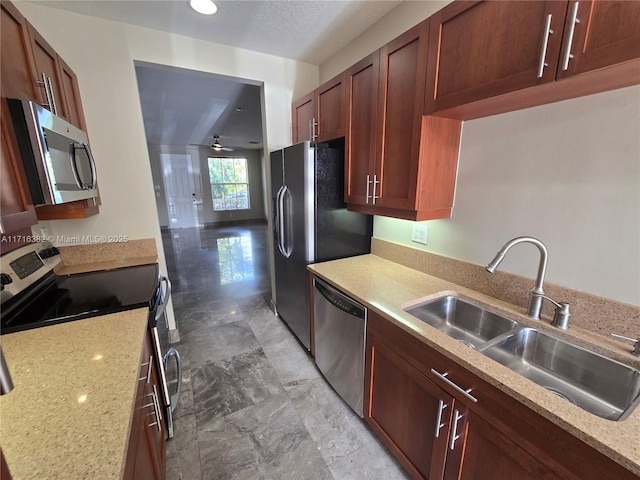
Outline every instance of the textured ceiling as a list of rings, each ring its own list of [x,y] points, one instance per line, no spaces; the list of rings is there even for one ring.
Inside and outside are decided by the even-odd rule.
[[[243,0],[217,0],[218,12],[210,16],[197,14],[189,6],[186,0],[94,0],[90,1],[80,0],[68,1],[49,0],[36,2],[48,6],[106,19],[174,33],[231,46],[298,60],[319,65],[399,4],[400,0],[284,0],[247,1]]]
[[[198,14],[189,7],[187,0],[79,0],[69,1],[47,0],[34,3],[110,20],[183,35],[204,40],[319,65],[324,62],[401,2],[397,0],[269,0],[257,1],[235,0],[217,0],[218,12],[210,17]],[[257,149],[262,147],[262,125],[259,87],[233,78],[143,63],[135,65],[147,138],[149,144],[168,145],[213,144],[213,135],[219,135],[223,146]],[[238,106],[242,108],[242,112],[235,111]]]

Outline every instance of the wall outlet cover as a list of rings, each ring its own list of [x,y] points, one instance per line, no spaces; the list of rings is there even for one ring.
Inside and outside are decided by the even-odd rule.
[[[420,224],[414,224],[413,226],[411,239],[414,242],[426,245],[427,244],[428,230],[428,226]]]

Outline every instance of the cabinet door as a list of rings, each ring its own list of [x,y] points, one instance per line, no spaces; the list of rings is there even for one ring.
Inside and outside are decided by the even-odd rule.
[[[569,5],[559,66],[557,77],[561,78],[594,70],[635,59],[640,58],[640,1],[572,1]]]
[[[377,126],[378,104],[379,51],[374,53],[352,66],[347,73],[348,105],[347,104],[348,120],[345,135],[345,201],[352,205],[367,205],[372,201],[373,189],[373,178],[377,155],[376,130]]]
[[[68,121],[72,124],[84,131],[86,131],[86,127],[79,89],[77,78],[76,74],[73,71],[59,56],[58,58],[60,70],[61,86],[64,93],[64,97],[66,101],[66,106]]]
[[[457,403],[452,422],[456,422],[456,440],[450,439],[444,480],[476,480],[480,478],[485,478],[495,480],[561,480],[558,476],[517,444],[469,410],[459,409]]]
[[[344,71],[343,73],[323,84],[315,92],[315,101],[316,111],[315,115],[316,125],[316,136],[315,141],[322,142],[331,140],[345,136],[346,111],[345,76]]]
[[[312,122],[314,121],[315,109],[314,100],[315,96],[313,92],[307,95],[306,95],[292,104],[292,126],[293,130],[292,134],[293,144],[305,141],[311,141],[312,127]]]
[[[135,408],[129,442],[124,478],[134,480],[140,479],[159,480],[164,480],[166,467],[165,456],[165,443],[166,433],[158,417],[159,407],[159,398],[154,398],[157,388],[157,374],[151,350],[150,338],[146,335],[144,343]]]
[[[15,137],[12,126],[8,121],[9,117],[6,101],[3,97],[1,101],[0,130],[1,130],[0,163],[0,231],[3,237],[2,242],[0,242],[0,252],[5,253],[27,243],[23,237],[31,234],[30,226],[37,223],[36,215],[27,186]],[[18,239],[12,239],[11,234],[18,235]],[[4,237],[9,234],[9,238]]]
[[[421,123],[425,90],[425,84],[429,22],[423,22],[381,48],[380,53],[380,63],[378,136],[377,136],[379,156],[376,170],[378,183],[376,190],[375,206],[384,208],[416,210],[416,191],[418,180],[418,167],[420,160]]]
[[[1,85],[2,97],[11,98],[17,98],[30,100],[36,98],[35,85],[33,80],[36,76],[35,65],[31,48],[26,20],[14,6],[8,2],[0,3],[1,11],[0,43],[1,53]]]
[[[58,62],[58,56],[56,52],[36,30],[29,23],[29,32],[37,73],[37,82],[43,82],[43,76],[50,81],[51,100],[53,101],[57,115],[67,120],[69,120],[60,73]],[[41,88],[38,89],[39,93],[40,103],[50,110],[52,110],[52,106],[48,105],[49,100],[46,95],[44,85],[38,84]]]
[[[433,479],[442,478],[453,405],[453,398],[444,392],[386,346],[375,335],[367,334],[367,347],[365,397],[365,419],[403,465],[416,478]]]
[[[427,85],[428,91],[425,100],[425,113],[431,113],[475,101],[526,88],[554,80],[558,61],[567,4],[562,1],[485,1],[481,2],[454,2],[432,16],[429,44]]]

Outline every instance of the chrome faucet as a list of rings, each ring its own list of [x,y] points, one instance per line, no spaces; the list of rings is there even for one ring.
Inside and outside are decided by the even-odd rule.
[[[546,272],[548,253],[545,245],[538,239],[531,237],[524,236],[515,238],[507,242],[500,250],[492,261],[486,266],[486,270],[490,273],[495,273],[495,270],[504,258],[507,252],[515,245],[522,243],[530,243],[536,246],[540,253],[540,258],[535,285],[530,291],[529,304],[527,312],[527,316],[539,320],[544,298],[555,304],[556,308],[552,325],[562,329],[568,328],[570,314],[569,309],[569,304],[561,302],[559,303],[546,296],[543,288],[544,278]]]

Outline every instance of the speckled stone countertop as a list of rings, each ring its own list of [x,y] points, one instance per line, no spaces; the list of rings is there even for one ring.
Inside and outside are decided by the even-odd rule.
[[[493,310],[506,314],[523,324],[551,332],[555,336],[566,338],[605,354],[636,368],[640,368],[640,360],[625,351],[608,349],[609,343],[597,335],[574,327],[565,332],[550,326],[549,322],[528,320],[521,308],[475,291],[398,264],[374,255],[364,255],[350,258],[315,264],[308,267],[311,272],[337,286],[343,291],[433,348],[502,391],[508,394],[633,472],[640,475],[640,408],[636,408],[629,417],[620,422],[603,419],[587,412],[560,398],[480,353],[469,348],[403,311],[407,306],[450,294],[491,306]]]
[[[148,308],[128,311],[4,335],[0,339],[15,389],[0,398],[0,443],[14,480],[39,479],[119,479],[122,475],[127,449],[144,337],[147,331]]]

